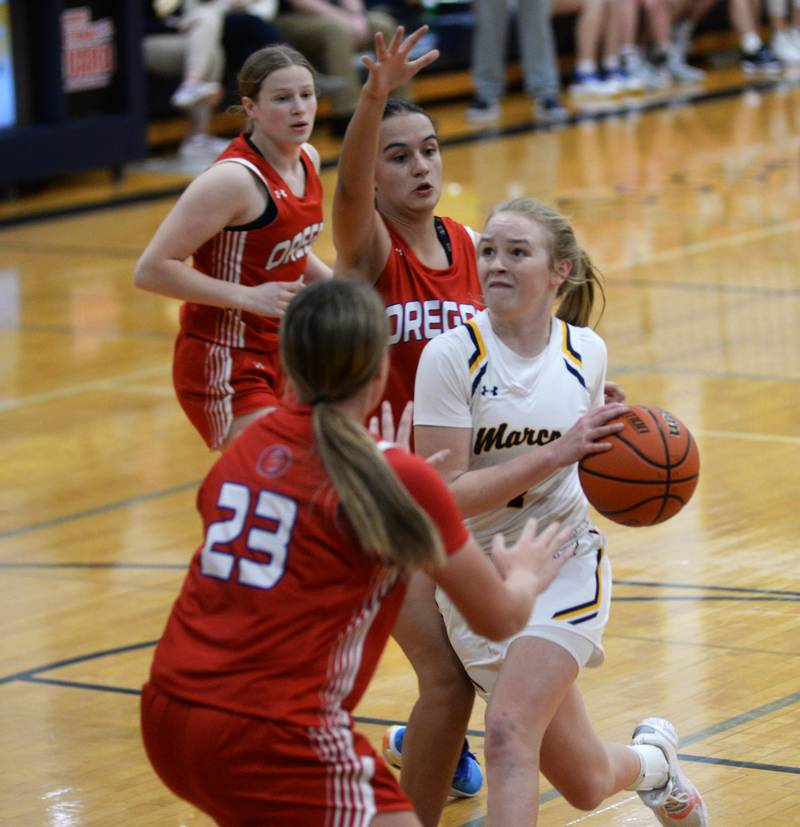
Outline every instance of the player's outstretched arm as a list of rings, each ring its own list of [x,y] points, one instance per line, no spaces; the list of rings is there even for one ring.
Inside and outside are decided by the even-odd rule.
[[[391,91],[407,82],[422,69],[438,57],[438,51],[432,50],[415,60],[408,60],[409,52],[428,29],[424,26],[405,38],[403,26],[398,28],[387,45],[381,33],[375,35],[375,61],[365,56],[363,60],[370,74],[362,89],[342,145],[333,204],[333,235],[337,253],[336,274],[375,281],[384,267],[390,248],[389,234],[374,206],[375,182],[374,171],[380,150],[379,141],[381,118]]]

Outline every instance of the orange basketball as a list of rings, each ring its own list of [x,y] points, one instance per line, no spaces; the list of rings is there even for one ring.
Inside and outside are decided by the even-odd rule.
[[[579,478],[588,500],[602,515],[615,522],[629,526],[645,526],[663,522],[678,513],[692,496],[698,481],[700,463],[697,445],[688,429],[678,418],[663,409],[638,405],[622,416],[623,430],[606,439],[613,445],[610,451],[588,455],[579,463]]]

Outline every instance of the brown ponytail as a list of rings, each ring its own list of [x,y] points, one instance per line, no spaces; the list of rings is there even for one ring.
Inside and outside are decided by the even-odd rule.
[[[301,402],[313,404],[313,422],[316,447],[340,502],[365,552],[386,564],[410,570],[426,562],[443,563],[444,554],[440,536],[430,518],[417,504],[392,471],[379,448],[363,427],[332,404],[356,393],[378,374],[388,342],[388,327],[382,302],[372,287],[355,281],[337,279],[313,284],[303,290],[292,300],[282,321],[280,336],[282,361]]]

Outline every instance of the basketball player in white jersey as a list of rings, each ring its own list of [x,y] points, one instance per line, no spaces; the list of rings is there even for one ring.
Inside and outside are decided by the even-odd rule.
[[[703,799],[678,766],[675,727],[661,718],[648,718],[635,728],[632,746],[603,742],[593,730],[575,680],[581,667],[601,665],[604,655],[601,638],[609,615],[611,574],[603,537],[588,519],[588,504],[578,481],[577,462],[587,454],[609,449],[604,439],[622,427],[609,421],[627,409],[621,402],[603,405],[607,355],[604,341],[587,326],[595,294],[603,290],[588,256],[578,245],[569,222],[552,209],[530,198],[517,198],[497,206],[486,224],[478,248],[478,271],[487,309],[459,328],[440,335],[426,346],[419,365],[415,391],[415,450],[425,457],[445,448],[450,453],[441,466],[470,529],[487,555],[492,556],[492,535],[501,531],[511,543],[531,516],[545,526],[556,520],[574,527],[571,539],[558,553],[570,556],[554,583],[540,596],[524,631],[498,644],[474,634],[444,593],[437,596],[452,645],[487,704],[485,749],[488,775],[488,827],[524,826],[537,824],[540,770],[573,806],[590,811],[619,790],[635,788],[663,825],[702,827],[708,823]]]

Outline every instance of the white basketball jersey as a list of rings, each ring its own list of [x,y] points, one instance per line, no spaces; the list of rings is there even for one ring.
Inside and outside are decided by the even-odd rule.
[[[607,357],[605,342],[591,329],[573,326],[553,317],[549,341],[544,351],[532,359],[519,356],[500,341],[493,332],[487,311],[483,311],[465,324],[433,339],[424,349],[416,377],[414,425],[472,428],[470,470],[494,465],[543,446],[565,434],[584,413],[603,404]],[[552,473],[548,478],[511,500],[506,507],[468,518],[466,524],[487,554],[494,534],[502,531],[509,546],[516,541],[529,517],[537,517],[540,529],[555,520],[574,527],[587,521],[587,502],[578,480],[577,463]]]

